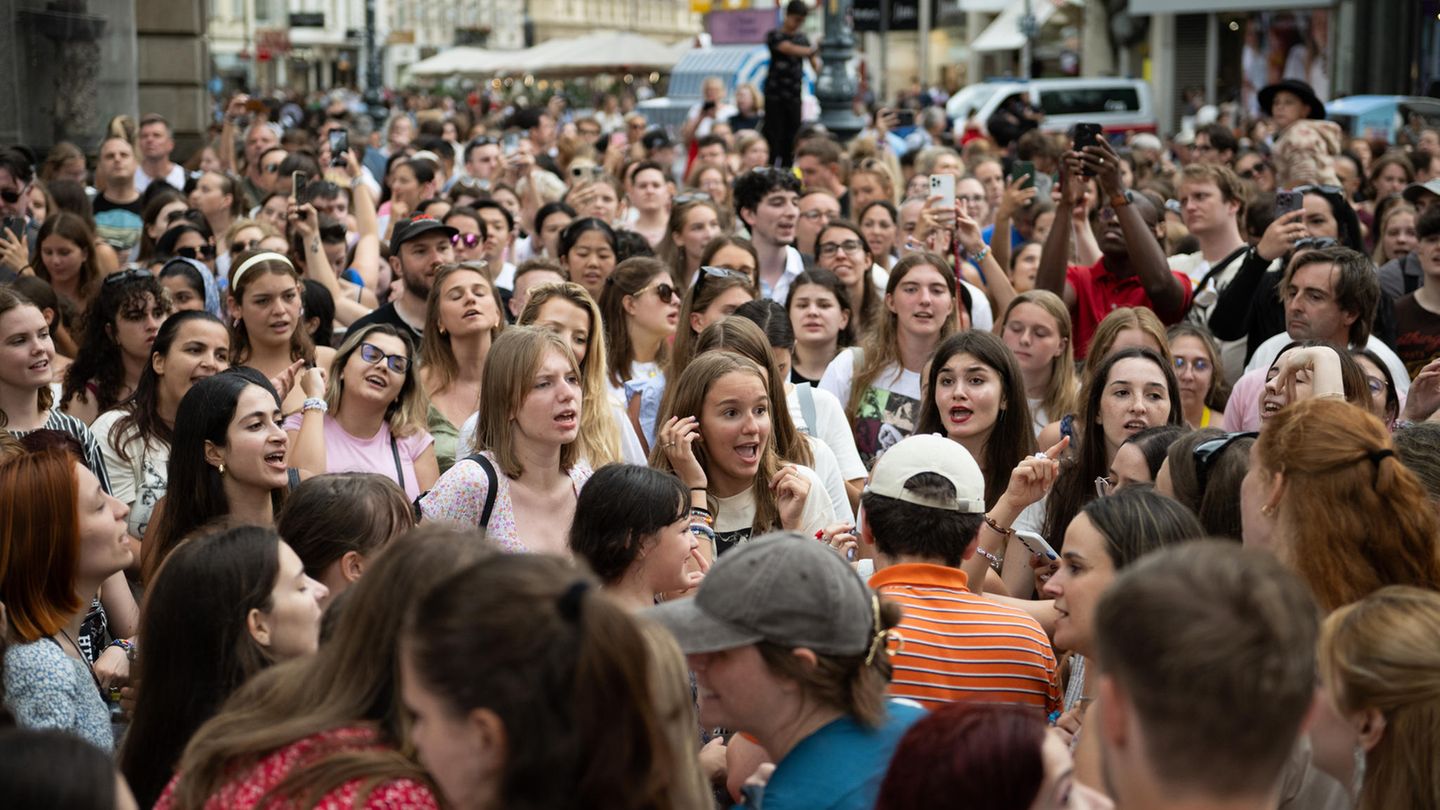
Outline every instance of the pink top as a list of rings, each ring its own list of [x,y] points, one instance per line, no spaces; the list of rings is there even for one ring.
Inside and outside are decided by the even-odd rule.
[[[327,731],[302,739],[268,754],[240,778],[228,783],[208,799],[205,805],[206,810],[245,810],[256,807],[261,798],[278,785],[297,767],[311,764],[321,759],[323,755],[385,748],[373,730],[365,727],[349,727]],[[356,804],[357,794],[366,780],[356,779],[345,783],[328,793],[312,806],[320,810],[348,810],[352,808],[371,810],[438,810],[438,800],[427,785],[408,779],[397,779],[380,784],[371,791],[363,804]],[[179,778],[178,774],[168,785],[155,805],[155,810],[174,810],[173,792]]]
[[[1228,432],[1258,431],[1261,423],[1259,401],[1264,385],[1268,369],[1256,369],[1241,376],[1236,382],[1226,403],[1223,428]]]
[[[422,514],[426,521],[447,520],[479,526],[489,485],[486,473],[477,462],[460,459],[441,477],[420,503]],[[522,553],[529,552],[516,529],[513,503],[510,497],[510,480],[500,469],[491,452],[482,451],[495,467],[498,491],[486,529],[488,538],[506,552]],[[592,474],[591,468],[582,460],[569,470],[576,496]]]
[[[399,438],[396,443],[404,476],[403,483],[397,477],[397,469],[390,444],[391,432],[388,422],[383,422],[379,431],[370,438],[359,438],[348,433],[328,412],[323,418],[327,473],[355,472],[375,473],[386,476],[402,486],[408,499],[412,500],[421,494],[413,463],[433,442],[433,437],[427,431],[419,430],[406,437]],[[284,429],[288,431],[299,431],[304,414],[297,413],[285,418]]]

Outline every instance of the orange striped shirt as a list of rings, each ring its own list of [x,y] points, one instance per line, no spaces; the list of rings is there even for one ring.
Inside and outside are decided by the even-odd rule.
[[[1045,632],[1034,618],[1018,609],[995,603],[969,591],[965,572],[941,565],[908,563],[882,568],[869,579],[869,586],[900,605],[904,612],[898,628],[904,644],[892,657],[893,673],[889,691],[892,696],[912,699],[932,709],[950,702],[965,700],[1032,705],[1050,712],[1060,708],[1055,655]]]

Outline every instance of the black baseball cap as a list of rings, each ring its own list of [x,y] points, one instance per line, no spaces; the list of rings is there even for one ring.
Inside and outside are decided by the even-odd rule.
[[[449,238],[454,236],[458,233],[457,229],[447,225],[429,215],[419,214],[395,228],[390,245],[390,255],[394,256],[398,254],[401,247],[405,242],[410,241],[426,233],[437,231]]]

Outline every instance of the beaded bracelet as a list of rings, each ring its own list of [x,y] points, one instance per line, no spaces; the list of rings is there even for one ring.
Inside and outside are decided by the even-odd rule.
[[[977,546],[975,552],[984,558],[989,561],[990,565],[997,573],[1001,571],[1003,560],[998,556]]]

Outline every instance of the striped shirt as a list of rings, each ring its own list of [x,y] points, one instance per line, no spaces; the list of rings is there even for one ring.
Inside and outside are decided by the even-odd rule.
[[[904,644],[892,657],[893,673],[889,691],[892,696],[910,698],[931,709],[959,700],[1033,705],[1049,712],[1059,709],[1060,699],[1056,675],[1057,662],[1047,635],[1035,619],[1019,609],[998,604],[970,592],[965,572],[942,565],[909,563],[882,568],[869,579],[869,585],[904,609],[898,629]]]

